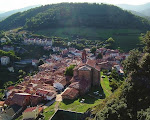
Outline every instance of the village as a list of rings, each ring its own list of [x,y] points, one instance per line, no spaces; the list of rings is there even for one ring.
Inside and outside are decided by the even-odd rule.
[[[51,49],[55,52],[62,50],[61,51],[60,55],[54,54],[48,58],[44,59],[44,64],[38,66],[39,72],[32,76],[26,76],[23,81],[15,86],[9,86],[6,90],[5,94],[6,98],[5,101],[1,101],[0,104],[1,113],[0,117],[4,119],[11,119],[15,118],[18,114],[22,113],[24,120],[31,119],[36,119],[47,105],[50,106],[56,101],[62,101],[66,99],[72,100],[89,92],[92,87],[96,86],[100,86],[100,76],[101,78],[100,71],[104,69],[108,70],[115,69],[120,75],[124,75],[123,69],[121,65],[121,61],[125,60],[129,54],[127,53],[120,53],[119,50],[115,50],[103,48],[96,49],[95,54],[91,53],[90,49],[86,48],[83,50],[79,50],[72,47],[60,49],[62,48],[52,46],[52,40],[48,40],[46,39],[42,40],[38,38],[35,39],[32,38],[28,39],[24,39],[23,43],[27,45],[29,44],[40,45],[44,47],[44,49]],[[9,56],[1,56],[1,65],[5,65],[9,64],[10,60]],[[73,76],[69,76],[64,74],[66,70],[70,66],[75,66],[73,70]],[[34,58],[31,62],[33,66],[37,66],[40,61]],[[102,58],[96,57],[101,53]],[[3,49],[14,49],[10,48],[6,47]],[[13,68],[8,68],[12,71],[13,71]],[[4,39],[0,40],[5,43]],[[80,101],[84,103],[84,99]],[[95,94],[99,94],[96,91]],[[5,105],[7,108],[4,109]]]

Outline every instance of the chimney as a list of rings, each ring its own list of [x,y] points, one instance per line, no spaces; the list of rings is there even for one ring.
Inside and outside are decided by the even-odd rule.
[[[86,56],[87,56],[86,51],[87,50],[83,50],[82,55],[82,61],[85,63],[87,59]]]

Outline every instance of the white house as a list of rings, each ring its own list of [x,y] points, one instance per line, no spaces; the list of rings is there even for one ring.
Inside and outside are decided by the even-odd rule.
[[[6,65],[10,63],[10,58],[6,56],[2,56],[1,59],[1,65]]]
[[[30,38],[28,39],[24,39],[24,44],[32,44],[44,46],[52,46],[52,40],[50,39],[47,40],[47,39],[34,38]]]
[[[38,89],[36,92],[37,95],[44,97],[45,100],[51,100],[56,97],[56,93],[53,91],[42,89]]]
[[[51,100],[55,98],[56,97],[56,93],[52,92],[48,92],[46,95],[46,99],[49,100]]]
[[[46,43],[47,46],[52,46],[52,40],[48,39]]]
[[[58,83],[53,83],[53,87],[61,91],[65,88],[64,87],[61,83],[56,82]]]
[[[1,43],[5,43],[7,41],[6,38],[1,38],[0,42],[1,40]]]
[[[43,110],[43,108],[41,107],[28,107],[23,113],[23,120],[31,119],[35,120]]]
[[[60,48],[58,47],[54,47],[52,48],[53,52],[57,52],[60,51]]]
[[[14,50],[14,47],[12,46],[3,46],[3,50],[6,51]]]
[[[119,56],[119,51],[117,50],[111,50],[110,55],[110,57],[114,57]]]
[[[121,75],[125,74],[124,73],[121,67],[119,66],[121,65],[114,65],[114,69],[116,69],[119,74]]]

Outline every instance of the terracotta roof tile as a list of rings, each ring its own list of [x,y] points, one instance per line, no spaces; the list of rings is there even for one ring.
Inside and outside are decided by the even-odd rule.
[[[69,88],[61,95],[63,96],[67,96],[72,99],[73,99],[78,96],[79,92],[79,91],[73,88]]]

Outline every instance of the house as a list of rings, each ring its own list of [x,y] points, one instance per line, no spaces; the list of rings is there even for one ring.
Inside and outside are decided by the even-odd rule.
[[[56,98],[56,92],[54,91],[49,91],[46,96],[46,97],[47,100],[51,100],[55,98]]]
[[[1,38],[0,42],[3,43],[4,43],[8,40],[5,38]]]
[[[46,45],[48,46],[52,46],[52,44],[53,44],[51,39],[48,39]]]
[[[77,49],[69,47],[68,51],[69,49],[69,52],[73,52]]]
[[[42,97],[38,95],[33,94],[30,98],[30,102],[32,106],[36,106],[37,105],[42,101]]]
[[[116,69],[117,71],[120,75],[124,75],[123,68],[119,65],[114,65],[113,69]]]
[[[60,51],[60,48],[58,47],[54,47],[52,48],[53,52],[57,52]]]
[[[31,94],[25,93],[15,93],[13,97],[12,98],[12,104],[16,104],[20,106],[28,106],[30,104],[30,100]]]
[[[74,99],[78,97],[79,93],[80,92],[76,89],[72,88],[67,88],[62,95],[62,99],[64,100],[65,99]]]
[[[14,50],[14,47],[12,46],[3,46],[3,50],[5,51],[9,51]]]
[[[54,91],[42,89],[39,88],[36,92],[36,96],[37,95],[41,96],[44,100],[51,100],[55,98],[56,96],[56,92]]]
[[[2,56],[1,59],[1,65],[8,65],[10,62],[10,58],[7,56]]]
[[[52,46],[52,40],[50,39],[46,39],[34,38],[30,38],[28,39],[24,39],[24,44],[29,45],[30,44],[34,45],[47,46]]]
[[[5,102],[4,101],[0,101],[0,114],[3,110],[3,107]]]
[[[71,53],[75,56],[81,56],[83,54],[78,50],[74,50],[76,51],[71,51]]]
[[[35,120],[39,115],[39,114],[43,112],[43,107],[29,107],[26,109],[25,110],[23,113],[23,120],[30,120],[28,119],[32,120]]]
[[[114,57],[119,56],[119,50],[111,50],[110,53],[110,57]]]
[[[54,88],[55,88],[60,91],[61,91],[65,88],[64,87],[61,83],[56,82],[58,83],[53,83]]]
[[[108,61],[103,61],[99,63],[98,64],[101,69],[104,69],[111,70],[112,66],[112,64]]]
[[[62,50],[62,55],[66,55],[69,51],[67,49],[63,49],[65,50]]]

